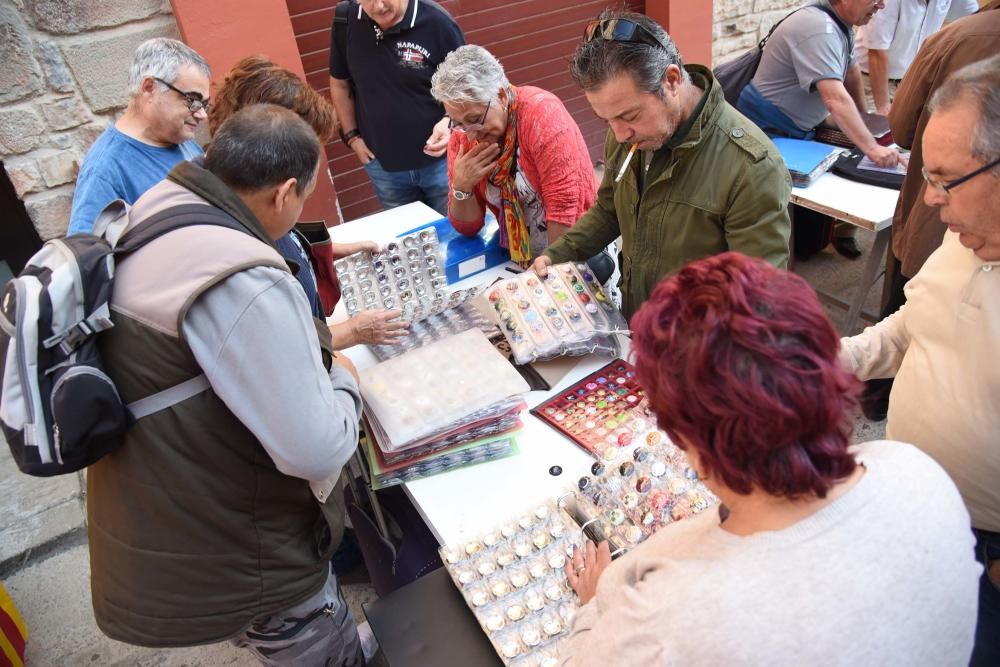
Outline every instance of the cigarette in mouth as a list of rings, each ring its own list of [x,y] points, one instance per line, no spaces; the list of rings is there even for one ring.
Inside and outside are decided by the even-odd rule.
[[[618,183],[623,177],[637,149],[637,144],[633,144],[618,173],[615,179],[615,183]]]

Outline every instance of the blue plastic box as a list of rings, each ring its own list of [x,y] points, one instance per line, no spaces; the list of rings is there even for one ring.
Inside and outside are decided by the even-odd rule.
[[[509,259],[508,251],[500,246],[498,224],[494,215],[488,215],[483,228],[477,236],[471,238],[461,235],[452,227],[447,218],[442,218],[407,231],[398,236],[403,236],[433,226],[439,238],[448,285],[454,283],[498,265],[506,263]]]

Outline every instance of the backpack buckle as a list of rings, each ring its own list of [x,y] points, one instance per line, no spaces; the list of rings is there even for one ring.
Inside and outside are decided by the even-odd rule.
[[[85,339],[94,333],[93,329],[83,320],[66,332],[64,337],[59,343],[60,348],[67,357],[74,352]]]

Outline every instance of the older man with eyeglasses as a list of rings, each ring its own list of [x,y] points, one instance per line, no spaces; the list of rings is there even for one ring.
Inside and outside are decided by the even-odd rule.
[[[922,140],[925,182],[924,203],[937,209],[947,229],[943,242],[905,288],[907,302],[895,314],[857,336],[842,340],[842,361],[862,379],[896,377],[889,399],[887,438],[913,443],[937,460],[955,482],[969,510],[977,541],[977,558],[986,567],[980,587],[979,624],[972,665],[1000,665],[1000,364],[996,361],[1000,343],[1000,129],[1000,55],[957,70],[931,97],[927,124]]]
[[[646,300],[661,277],[690,261],[732,249],[784,268],[788,262],[790,223],[787,207],[791,190],[790,177],[775,146],[758,127],[728,104],[710,69],[700,65],[684,65],[673,41],[660,25],[642,14],[606,11],[588,25],[572,61],[571,73],[597,115],[610,125],[605,147],[606,170],[594,206],[534,262],[533,268],[544,277],[550,264],[587,259],[621,236],[623,243],[620,256],[622,311],[628,318]]]
[[[190,47],[175,39],[155,38],[142,43],[136,51],[129,75],[129,103],[123,115],[99,136],[86,155],[77,182],[68,234],[90,232],[98,213],[113,200],[122,199],[131,204],[150,188],[161,181],[177,163],[202,155],[203,151],[193,137],[200,123],[206,119],[209,105],[210,70],[206,61]]]

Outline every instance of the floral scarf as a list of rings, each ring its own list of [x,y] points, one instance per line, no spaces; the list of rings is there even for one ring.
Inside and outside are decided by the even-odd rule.
[[[517,159],[517,114],[518,104],[516,88],[510,86],[507,112],[508,116],[506,131],[500,143],[501,149],[497,167],[488,177],[489,182],[499,189],[501,198],[500,233],[501,245],[509,249],[511,259],[526,268],[532,259],[529,241],[529,234],[521,205],[517,195],[516,181]]]

